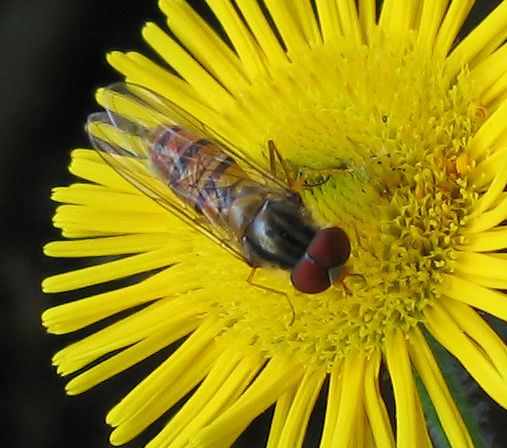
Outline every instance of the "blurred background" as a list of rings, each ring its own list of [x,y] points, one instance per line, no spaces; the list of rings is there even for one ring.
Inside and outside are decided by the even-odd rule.
[[[144,21],[153,20],[163,26],[165,22],[154,0],[3,0],[0,4],[0,200],[1,219],[0,274],[1,319],[1,398],[5,416],[0,421],[0,445],[4,447],[31,448],[106,447],[110,430],[103,421],[107,411],[159,361],[152,360],[97,387],[81,396],[69,397],[64,394],[65,380],[59,377],[51,365],[51,357],[60,348],[78,339],[82,335],[48,336],[40,324],[40,314],[48,306],[78,297],[79,293],[61,294],[56,297],[44,296],[40,291],[40,282],[45,276],[79,266],[80,260],[56,260],[44,258],[40,250],[43,244],[60,236],[50,223],[55,206],[49,199],[51,187],[74,182],[67,170],[70,149],[89,145],[83,127],[88,114],[98,109],[94,101],[94,89],[122,79],[105,62],[105,53],[112,50],[138,50],[148,55],[152,54],[139,35]],[[495,405],[481,398],[477,391],[477,401],[494,447],[507,446],[507,415]],[[240,440],[237,447],[263,447],[270,415],[268,411]],[[499,2],[495,0],[478,0],[466,28],[474,25]],[[127,446],[133,448],[144,446],[151,436],[149,430]],[[192,1],[199,9],[203,2]],[[324,412],[321,404],[316,412]]]

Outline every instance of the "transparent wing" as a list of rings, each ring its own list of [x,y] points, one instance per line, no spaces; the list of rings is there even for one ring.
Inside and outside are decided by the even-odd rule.
[[[192,205],[193,195],[189,195],[187,203],[181,199],[159,176],[153,168],[149,154],[150,148],[149,136],[153,129],[178,125],[177,119],[168,117],[178,117],[182,113],[168,101],[148,90],[136,85],[119,83],[105,89],[103,97],[105,111],[90,115],[87,126],[90,139],[93,145],[108,164],[144,194],[155,201],[161,206],[226,249],[238,258],[244,260],[238,239],[224,223],[207,220]],[[221,144],[220,149],[239,163],[250,179],[270,190],[280,190],[289,191],[282,183],[269,174],[255,168],[254,164],[236,151],[224,148]],[[184,192],[179,191],[180,196],[184,196]],[[188,122],[188,116],[184,120]]]
[[[249,177],[256,182],[269,186],[269,188],[289,191],[286,177],[279,178],[269,171],[260,166],[258,162],[253,159],[229,140],[169,100],[146,88],[136,84],[119,82],[112,85],[103,90],[102,95],[104,106],[114,126],[119,124],[122,119],[150,130],[159,125],[165,125],[169,126],[182,125],[214,143],[218,146],[247,172]]]

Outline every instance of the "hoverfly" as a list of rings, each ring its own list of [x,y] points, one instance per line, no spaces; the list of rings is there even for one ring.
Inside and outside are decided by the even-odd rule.
[[[243,155],[228,145],[219,145],[178,124],[166,115],[181,116],[176,106],[155,93],[137,85],[118,83],[105,90],[105,111],[90,115],[87,127],[92,144],[107,162],[121,175],[149,197],[223,246],[253,267],[270,266],[291,271],[291,281],[296,289],[305,293],[316,293],[326,290],[335,281],[346,276],[344,265],[350,254],[350,242],[345,232],[339,227],[319,229],[304,206],[300,194],[273,175],[276,161],[272,163],[271,173],[261,171]],[[117,113],[123,103],[130,105],[129,111],[145,109],[145,119]],[[275,160],[274,153],[276,149],[271,140],[268,144],[271,162]],[[121,136],[111,140],[109,132]],[[153,175],[161,182],[153,182]]]

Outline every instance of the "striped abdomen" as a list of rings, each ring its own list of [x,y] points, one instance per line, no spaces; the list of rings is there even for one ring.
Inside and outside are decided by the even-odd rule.
[[[184,128],[179,126],[156,128],[150,136],[152,163],[166,183],[185,201],[193,205],[197,211],[203,214],[214,223],[218,220],[227,221],[227,216],[234,201],[247,190],[262,190],[263,186],[249,179],[245,171],[229,156],[214,144],[207,140],[203,139]]]

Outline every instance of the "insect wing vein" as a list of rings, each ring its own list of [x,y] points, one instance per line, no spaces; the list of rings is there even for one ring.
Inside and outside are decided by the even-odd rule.
[[[227,250],[236,257],[245,261],[238,247],[237,240],[227,228],[217,223],[207,223],[204,217],[183,201],[154,173],[147,155],[146,130],[142,130],[140,126],[133,124],[125,117],[116,117],[112,109],[105,112],[101,112],[90,115],[87,128],[92,145],[106,162],[119,174],[144,194],[165,209]]]
[[[108,108],[106,103],[106,109],[113,110],[120,112],[120,101],[127,101],[135,105],[138,111],[144,107],[146,115],[139,112],[133,119],[134,122],[146,121],[146,116],[151,115],[151,120],[159,120],[159,124],[174,125],[186,124],[189,129],[193,129],[198,133],[214,143],[244,169],[252,180],[275,190],[290,190],[285,179],[280,179],[267,169],[260,166],[258,162],[239,148],[220,132],[208,126],[200,120],[170,100],[157,94],[151,90],[137,84],[120,82],[112,85],[105,90],[115,104]],[[130,113],[135,109],[129,108]]]

